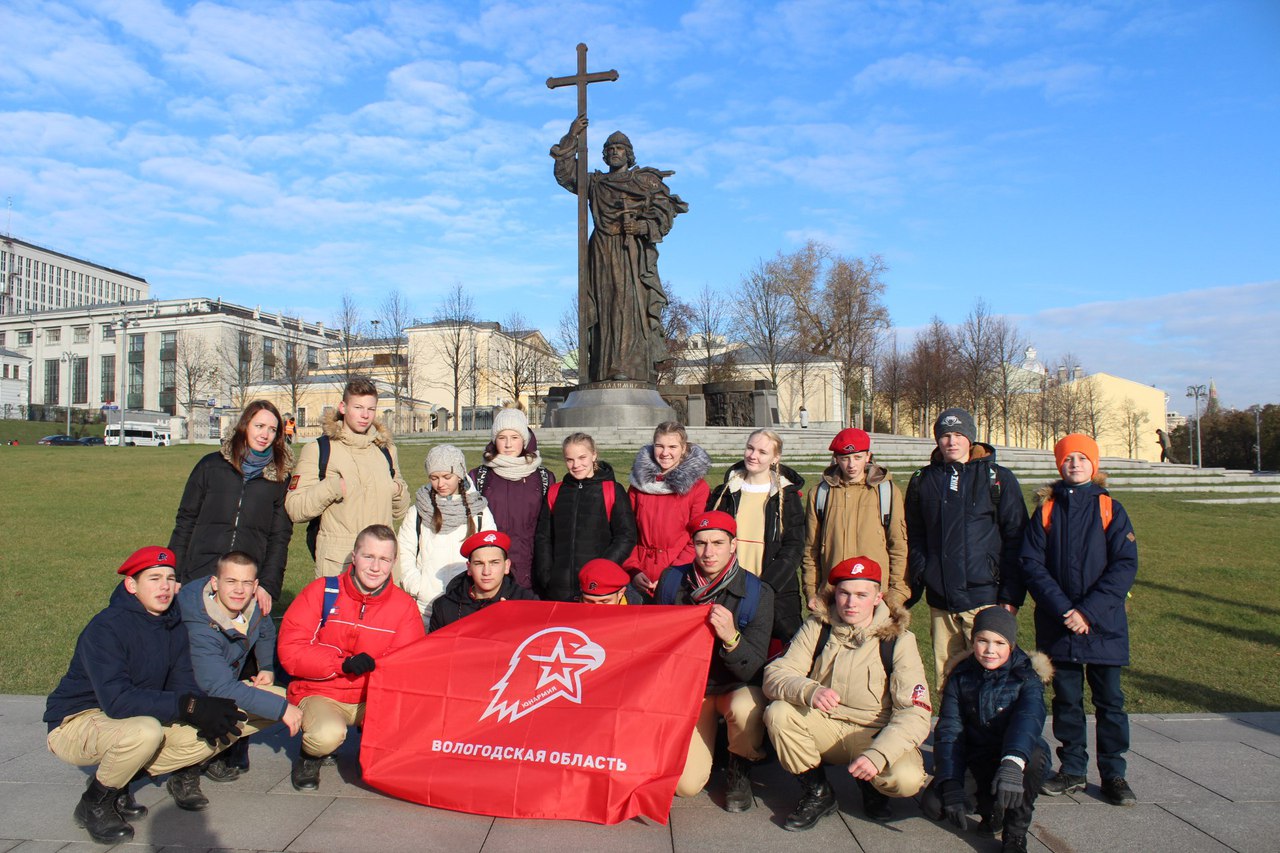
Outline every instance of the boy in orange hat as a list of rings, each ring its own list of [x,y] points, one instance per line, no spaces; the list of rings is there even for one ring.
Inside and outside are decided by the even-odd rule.
[[[1058,441],[1053,451],[1062,479],[1037,491],[1037,509],[1028,524],[1020,558],[1026,587],[1035,602],[1036,644],[1054,664],[1053,732],[1059,743],[1060,770],[1042,785],[1042,793],[1053,796],[1085,790],[1087,769],[1086,722],[1083,704],[1084,681],[1088,681],[1096,714],[1097,758],[1103,798],[1117,806],[1133,806],[1137,799],[1125,779],[1129,727],[1120,680],[1120,668],[1129,664],[1129,651],[1126,600],[1137,571],[1137,541],[1125,509],[1104,489],[1105,477],[1099,469],[1099,447],[1089,435],[1071,434]]]

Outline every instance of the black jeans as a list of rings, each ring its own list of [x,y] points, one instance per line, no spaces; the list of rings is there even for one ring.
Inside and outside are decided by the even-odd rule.
[[[1128,716],[1124,709],[1124,697],[1121,686],[1121,667],[1112,665],[1076,664],[1054,661],[1055,673],[1053,678],[1054,698],[1052,703],[1053,733],[1061,744],[1057,750],[1062,773],[1085,777],[1087,768],[1087,725],[1085,717],[1083,687],[1087,678],[1096,715],[1097,764],[1102,780],[1126,777],[1125,755],[1129,749],[1130,737]]]

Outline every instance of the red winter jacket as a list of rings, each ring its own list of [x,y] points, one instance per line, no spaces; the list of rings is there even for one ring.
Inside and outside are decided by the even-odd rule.
[[[288,701],[296,705],[303,697],[318,695],[349,704],[365,702],[369,674],[354,676],[341,671],[343,661],[354,654],[366,653],[375,660],[424,636],[423,622],[414,599],[389,580],[382,590],[371,595],[360,592],[348,570],[339,577],[340,590],[335,607],[322,627],[320,623],[326,578],[319,578],[306,586],[285,613],[278,637],[278,659],[293,678],[288,687]]]
[[[695,443],[680,463],[664,475],[653,460],[652,445],[647,445],[638,453],[631,472],[631,484],[628,493],[635,517],[638,536],[637,544],[622,566],[633,575],[642,572],[656,582],[664,570],[672,566],[685,565],[693,562],[694,553],[687,527],[694,518],[705,511],[710,492],[709,486],[702,478],[710,467],[710,457]]]

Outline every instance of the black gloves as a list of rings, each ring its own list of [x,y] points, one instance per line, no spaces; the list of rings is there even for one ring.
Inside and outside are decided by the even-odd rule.
[[[374,659],[366,653],[360,653],[345,659],[342,665],[342,670],[349,675],[363,675],[374,671],[376,664]]]
[[[179,720],[195,728],[199,737],[205,740],[212,746],[226,745],[232,741],[231,735],[238,732],[239,723],[247,719],[247,715],[238,709],[235,703],[232,699],[183,694],[179,699]]]
[[[1015,809],[1022,806],[1024,795],[1023,769],[1015,762],[1009,759],[1003,759],[993,779],[992,792],[995,796],[995,804],[1002,809]]]
[[[955,780],[948,780],[939,784],[938,791],[942,803],[944,818],[962,831],[967,828],[967,811],[965,790],[963,784]]]

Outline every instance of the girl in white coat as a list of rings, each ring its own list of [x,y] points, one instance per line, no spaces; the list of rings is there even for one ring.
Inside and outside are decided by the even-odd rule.
[[[443,593],[449,582],[467,568],[460,552],[461,544],[476,531],[497,529],[484,497],[478,493],[466,473],[465,455],[453,445],[439,445],[428,452],[424,465],[430,481],[418,490],[414,506],[410,508],[401,525],[398,536],[399,553],[396,583],[414,598],[425,622],[430,618],[433,601]]]

